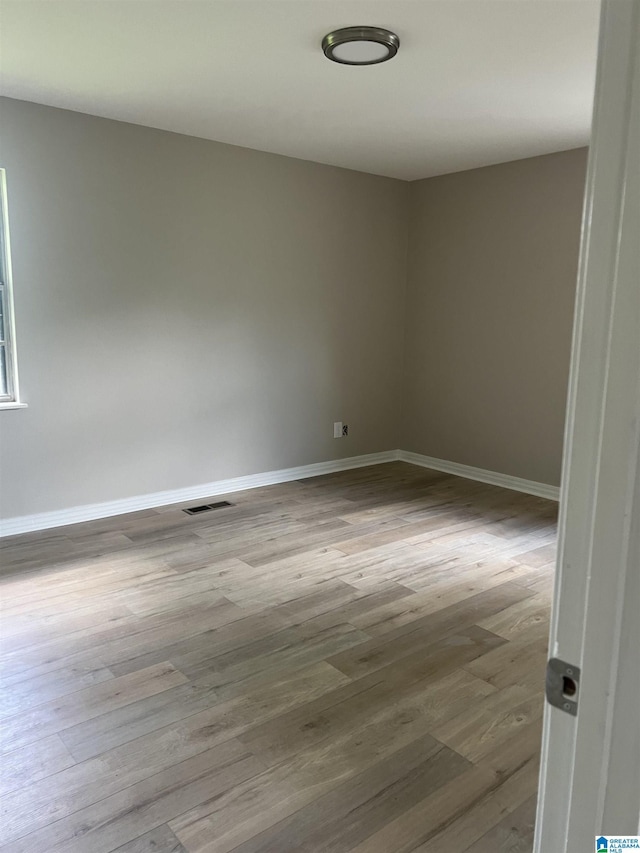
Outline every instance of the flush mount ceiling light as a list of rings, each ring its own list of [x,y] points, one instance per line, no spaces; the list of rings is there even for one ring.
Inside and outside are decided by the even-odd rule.
[[[337,63],[349,65],[370,65],[382,63],[394,57],[398,51],[400,42],[396,34],[383,28],[363,26],[341,28],[328,34],[322,39],[322,49],[327,58]]]

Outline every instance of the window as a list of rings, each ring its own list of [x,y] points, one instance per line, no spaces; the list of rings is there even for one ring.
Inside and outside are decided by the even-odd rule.
[[[0,408],[15,407],[22,405],[19,401],[14,324],[13,299],[12,300],[10,253],[5,170],[0,168]]]

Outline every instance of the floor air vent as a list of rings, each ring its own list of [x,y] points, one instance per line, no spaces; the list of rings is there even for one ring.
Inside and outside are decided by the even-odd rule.
[[[185,509],[182,511],[189,515],[197,515],[212,510],[233,506],[233,504],[227,501],[220,501],[209,504],[191,507]]]

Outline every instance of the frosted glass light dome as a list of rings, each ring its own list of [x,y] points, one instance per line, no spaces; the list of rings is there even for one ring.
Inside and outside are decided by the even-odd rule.
[[[388,57],[389,51],[387,46],[374,41],[363,40],[357,41],[345,42],[337,45],[333,48],[332,59],[337,59],[344,63],[353,64],[367,64],[376,63]]]

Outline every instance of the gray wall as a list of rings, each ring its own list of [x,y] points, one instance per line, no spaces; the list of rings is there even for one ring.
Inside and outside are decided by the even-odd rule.
[[[3,98],[0,104],[0,162],[7,170],[21,384],[29,409],[0,412],[0,516],[10,517],[196,485],[223,478],[402,447],[420,453],[553,484],[559,483],[565,401],[586,155],[584,149],[440,177],[410,184]],[[349,422],[350,438],[332,439],[333,420]]]
[[[581,149],[419,181],[411,185],[409,258],[406,318],[403,449],[554,485],[559,483],[582,204],[587,151]]]
[[[195,485],[228,477],[390,449],[397,445],[407,229],[407,183],[386,179],[3,98],[0,110],[0,163],[7,171],[21,385],[29,409],[0,412],[1,515],[15,516]],[[350,438],[336,441],[331,436],[334,419],[349,423]]]

